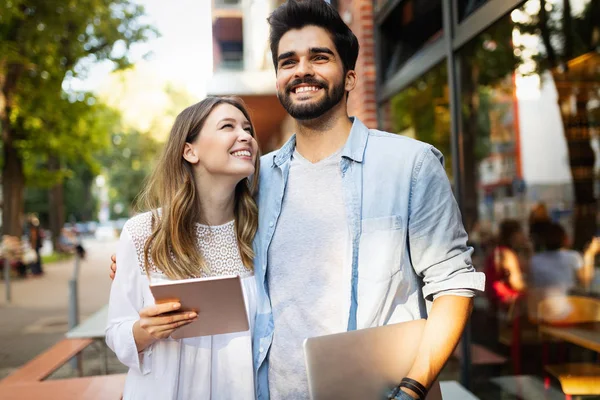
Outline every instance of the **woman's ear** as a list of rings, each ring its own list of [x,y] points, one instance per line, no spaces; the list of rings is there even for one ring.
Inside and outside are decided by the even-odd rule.
[[[195,149],[192,145],[192,144],[186,142],[185,145],[183,153],[183,158],[187,161],[192,164],[195,164],[199,162],[199,159],[196,153]]]

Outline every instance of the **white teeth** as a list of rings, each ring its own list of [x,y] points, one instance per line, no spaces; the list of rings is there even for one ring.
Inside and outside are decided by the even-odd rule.
[[[237,151],[232,153],[233,156],[240,157],[246,156],[249,157],[251,156],[251,153],[249,151],[245,150],[241,151]]]
[[[309,91],[315,91],[319,90],[319,88],[314,86],[303,86],[305,87],[300,87],[296,88],[295,93],[301,93]]]

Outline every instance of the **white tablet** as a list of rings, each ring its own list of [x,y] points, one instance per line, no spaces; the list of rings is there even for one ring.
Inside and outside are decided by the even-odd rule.
[[[215,277],[168,281],[150,284],[150,289],[157,304],[174,301],[178,301],[182,304],[180,309],[173,312],[194,311],[199,315],[194,322],[176,329],[170,336],[175,339],[239,332],[250,330],[241,280],[240,276],[222,276]]]

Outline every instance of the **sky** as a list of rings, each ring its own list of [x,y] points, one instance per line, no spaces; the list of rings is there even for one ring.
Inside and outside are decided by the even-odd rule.
[[[200,99],[206,95],[206,83],[212,74],[212,53],[210,0],[138,0],[136,2],[145,6],[147,15],[147,23],[151,24],[160,30],[161,37],[144,44],[133,46],[130,54],[133,60],[138,62],[140,69],[144,70],[144,75],[154,80],[153,86],[163,82],[170,82],[178,86],[186,88],[191,94]],[[110,63],[100,63],[91,68],[85,79],[71,83],[73,89],[98,91],[108,80],[112,67]],[[151,55],[146,61],[141,57],[151,51]]]

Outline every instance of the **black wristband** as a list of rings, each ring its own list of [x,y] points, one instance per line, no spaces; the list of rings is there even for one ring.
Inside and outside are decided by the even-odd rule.
[[[421,399],[424,400],[427,394],[428,390],[419,382],[415,380],[406,377],[404,378],[403,378],[400,384],[400,387],[405,387],[411,390],[421,397]]]
[[[424,394],[415,386],[410,384],[411,383],[403,382],[399,385],[399,388],[405,388],[409,389],[417,395],[417,400],[424,400],[425,398]]]

